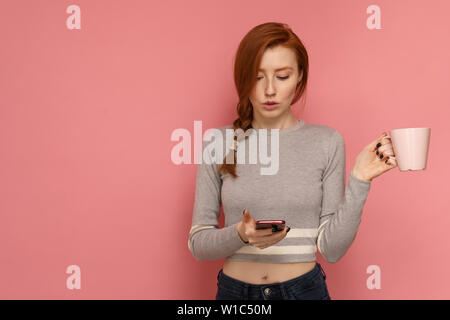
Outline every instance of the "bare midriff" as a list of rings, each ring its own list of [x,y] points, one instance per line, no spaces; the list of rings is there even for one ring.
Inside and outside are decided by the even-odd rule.
[[[255,284],[267,284],[286,281],[300,276],[310,271],[314,268],[316,263],[315,261],[309,262],[283,263],[265,263],[257,262],[235,261],[227,259],[226,260],[223,266],[223,273],[226,275],[244,282]]]

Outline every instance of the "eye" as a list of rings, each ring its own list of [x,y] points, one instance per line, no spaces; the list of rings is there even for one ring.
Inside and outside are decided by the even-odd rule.
[[[276,77],[281,80],[285,80],[289,78],[289,76],[284,76],[286,77]],[[263,79],[262,78],[262,77],[258,77],[257,80]]]

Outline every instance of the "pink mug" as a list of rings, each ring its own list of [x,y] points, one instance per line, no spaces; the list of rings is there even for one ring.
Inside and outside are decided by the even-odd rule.
[[[428,153],[431,128],[427,127],[420,128],[406,128],[396,129],[389,131],[389,136],[390,134],[393,149],[399,170],[404,171],[424,170],[426,169]]]

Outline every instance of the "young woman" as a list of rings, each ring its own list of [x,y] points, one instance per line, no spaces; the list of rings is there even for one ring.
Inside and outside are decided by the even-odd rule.
[[[328,262],[337,262],[346,252],[355,238],[372,179],[397,166],[389,136],[384,133],[374,141],[367,145],[357,157],[346,188],[345,145],[343,137],[337,130],[325,125],[312,124],[295,118],[291,111],[291,105],[298,101],[305,91],[308,77],[308,55],[301,41],[286,24],[270,22],[262,24],[252,29],[241,42],[235,58],[235,82],[239,97],[237,108],[238,118],[230,125],[218,128],[225,138],[227,129],[247,133],[234,135],[234,142],[230,145],[223,144],[228,158],[231,153],[234,160],[231,164],[225,158],[218,165],[206,151],[206,143],[203,144],[202,155],[211,158],[198,166],[192,227],[189,235],[188,246],[194,256],[200,261],[226,258],[225,264],[218,274],[218,290],[215,299],[331,299],[325,280],[326,276],[320,264],[315,261],[317,248]],[[245,163],[236,161],[240,151],[247,150],[245,142],[249,140],[249,131],[262,139],[262,134],[267,134],[269,149],[278,154],[278,167],[274,174],[261,174],[262,164],[250,162],[249,152],[244,152]],[[286,225],[283,230],[275,232],[270,229],[256,229],[256,220],[286,220]],[[222,203],[225,216],[225,228],[218,228],[217,220]]]

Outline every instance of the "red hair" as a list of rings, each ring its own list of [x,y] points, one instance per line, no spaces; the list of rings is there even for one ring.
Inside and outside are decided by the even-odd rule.
[[[295,95],[291,104],[293,104],[299,100],[305,91],[308,77],[308,57],[307,52],[302,42],[286,23],[268,22],[259,25],[250,30],[241,41],[235,56],[234,71],[234,79],[238,94],[239,100],[237,107],[238,118],[233,123],[233,128],[235,131],[240,128],[245,132],[247,129],[252,128],[253,114],[253,107],[249,99],[251,91],[256,82],[257,73],[264,51],[269,48],[277,46],[281,46],[292,49],[295,53],[298,66],[298,75],[302,74],[301,80],[297,85]],[[223,174],[228,173],[237,179],[236,169],[236,148],[234,151],[234,163],[230,164],[226,162],[226,155],[223,162],[218,171]],[[233,140],[237,140],[236,133]],[[245,135],[246,140],[249,135]]]

